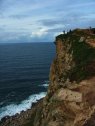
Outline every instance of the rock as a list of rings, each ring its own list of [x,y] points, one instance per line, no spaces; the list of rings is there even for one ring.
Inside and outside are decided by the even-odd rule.
[[[49,122],[48,126],[63,126],[64,124],[64,122],[60,122],[52,121],[50,122]]]
[[[10,116],[6,116],[0,120],[2,121],[0,122],[5,122],[6,120],[10,118]]]
[[[83,101],[82,93],[74,91],[72,91],[68,89],[59,89],[57,93],[57,95],[56,93],[54,98],[59,101],[64,101],[75,102],[79,102],[79,103]]]
[[[81,37],[79,41],[80,42],[84,42],[85,38],[83,37]]]

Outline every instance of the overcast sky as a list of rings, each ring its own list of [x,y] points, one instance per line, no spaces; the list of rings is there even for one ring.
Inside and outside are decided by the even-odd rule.
[[[0,43],[9,42],[40,42],[44,41],[47,42],[54,41],[54,37],[64,30],[67,30],[76,28],[81,27],[81,28],[85,28],[90,26],[95,27],[95,0],[0,0]]]

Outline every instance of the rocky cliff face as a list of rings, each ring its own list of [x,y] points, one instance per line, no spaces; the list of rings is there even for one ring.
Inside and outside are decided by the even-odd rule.
[[[34,126],[95,126],[95,97],[95,35],[94,31],[95,29],[86,29],[84,30],[78,29],[75,30],[66,34],[63,34],[56,37],[55,46],[56,44],[56,56],[51,66],[50,71],[50,82],[47,94],[43,101],[43,109],[40,114],[41,116],[36,119],[38,123],[34,122]]]
[[[23,124],[24,123],[19,124],[15,123],[13,124],[17,124],[14,126],[67,126],[95,126],[95,29],[77,29],[75,30],[70,32],[66,34],[62,34],[56,37],[55,43],[56,47],[56,55],[50,69],[50,81],[49,86],[46,97],[35,107],[31,110],[29,118],[21,119],[28,122]],[[20,119],[11,119],[11,124],[10,122],[8,123],[6,122],[7,125],[1,125],[4,126],[13,126],[12,120],[16,121]],[[31,122],[31,118],[32,116],[32,120]]]

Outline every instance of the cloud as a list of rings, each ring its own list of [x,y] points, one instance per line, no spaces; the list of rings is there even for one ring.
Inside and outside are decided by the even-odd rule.
[[[60,20],[56,19],[47,19],[39,21],[43,24],[41,25],[48,26],[52,26],[59,25],[64,23],[63,19],[58,19]]]
[[[32,37],[39,37],[43,36],[47,34],[47,29],[45,28],[41,28],[43,29],[40,29],[36,31],[32,32],[31,38]]]
[[[28,41],[53,41],[55,35],[56,35],[65,30],[73,29],[79,27],[83,28],[91,26],[95,27],[95,8],[94,10],[95,4],[95,0],[82,0],[78,1],[74,0],[47,0],[49,1],[43,0],[39,0],[41,1],[35,0],[0,0],[0,40],[8,42],[11,41],[15,42]]]

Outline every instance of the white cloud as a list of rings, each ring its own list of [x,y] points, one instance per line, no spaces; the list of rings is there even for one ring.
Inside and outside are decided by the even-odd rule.
[[[33,31],[31,37],[42,37],[42,36],[47,34],[48,33],[46,28],[43,28],[36,31]]]

